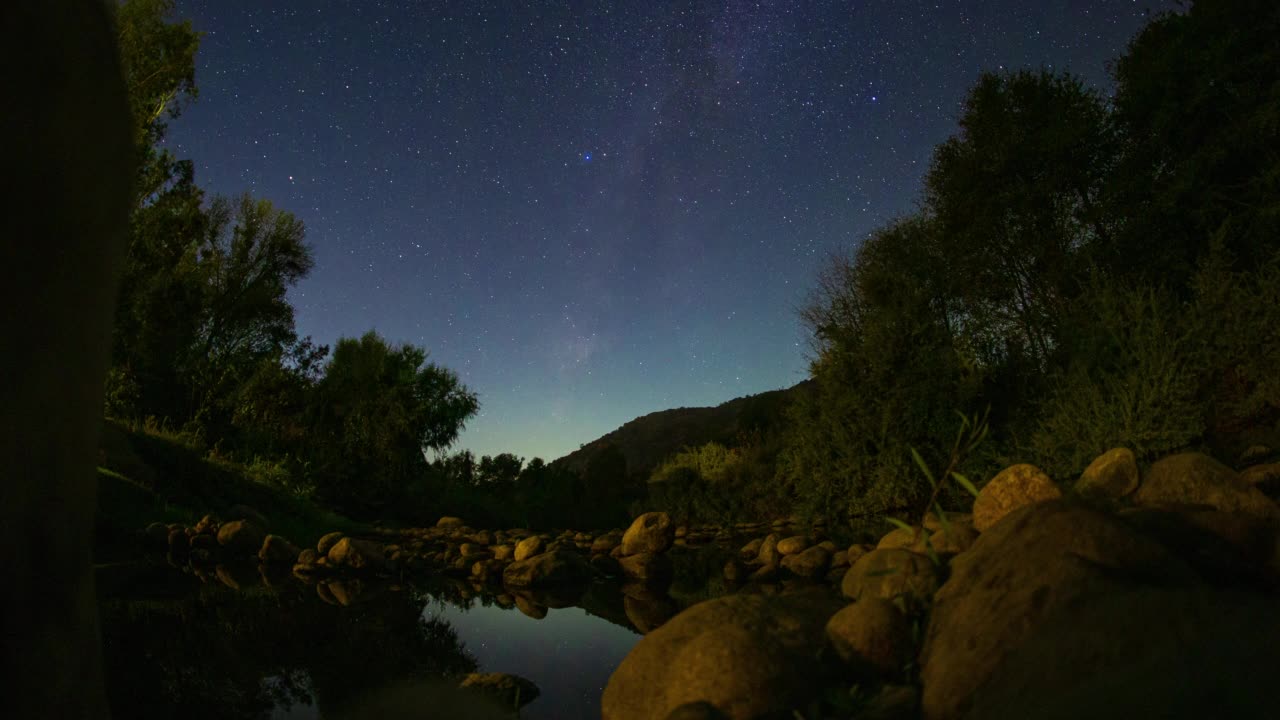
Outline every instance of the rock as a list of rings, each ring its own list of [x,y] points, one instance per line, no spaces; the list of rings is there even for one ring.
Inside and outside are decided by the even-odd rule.
[[[975,691],[987,680],[1004,656],[1056,610],[1108,593],[1119,592],[1146,584],[1172,586],[1199,582],[1193,572],[1164,548],[1112,516],[1062,500],[1023,506],[981,535],[969,550],[951,561],[951,576],[936,593],[920,661],[924,716],[931,718],[962,717]]]
[[[537,603],[530,598],[522,594],[516,593],[513,598],[515,605],[520,612],[533,619],[544,619],[548,611],[546,607]]]
[[[567,584],[583,583],[589,581],[592,576],[591,566],[578,553],[562,550],[558,550],[541,554],[511,563],[503,572],[503,585],[515,588],[536,588]]]
[[[256,554],[262,547],[266,532],[258,525],[251,520],[236,520],[222,524],[218,530],[217,539],[219,544],[230,552],[242,555]]]
[[[761,566],[753,571],[748,578],[751,582],[766,583],[770,583],[778,580],[780,565],[776,564],[767,564]]]
[[[846,550],[846,559],[850,565],[855,564],[862,556],[875,549],[874,547],[868,544],[860,543],[855,543]]]
[[[317,542],[316,551],[322,557],[327,556],[330,549],[340,540],[345,536],[342,532],[332,532],[321,536]]]
[[[929,511],[924,517],[923,527],[927,530],[935,532],[943,528],[943,523],[935,511]],[[950,512],[944,511],[945,518],[948,523],[963,523],[972,526],[972,515],[968,513]]]
[[[524,539],[517,543],[514,550],[514,560],[518,562],[526,560],[542,553],[544,544],[543,538],[535,535]]]
[[[1173,720],[1276,717],[1274,669],[1280,666],[1280,613],[1276,613],[1273,597],[1241,592],[1196,588],[1139,587],[1116,592],[1094,592],[1056,610],[1032,627],[1026,638],[1010,649],[974,696],[968,719],[1034,718],[1048,720],[1159,718]],[[925,682],[926,712],[930,686]]]
[[[663,720],[683,704],[703,702],[711,704],[728,719],[739,720],[778,715],[807,704],[822,686],[826,675],[814,649],[822,645],[825,622],[840,606],[823,591],[773,597],[739,594],[713,599],[690,607],[641,639],[613,673],[603,694],[601,706],[603,720]]]
[[[859,710],[856,720],[917,720],[920,716],[920,696],[917,688],[907,685],[884,685],[878,694]]]
[[[1258,489],[1248,484],[1233,470],[1204,454],[1189,452],[1170,456],[1154,462],[1134,496],[1134,503],[1141,506],[1154,506],[1188,504],[1205,505],[1221,511],[1245,514],[1269,520],[1280,519],[1280,509]]]
[[[815,545],[797,554],[784,555],[781,566],[789,571],[794,575],[801,578],[812,580],[816,580],[824,576],[830,566],[831,554],[826,548]]]
[[[854,601],[872,597],[892,600],[900,596],[906,596],[912,603],[932,596],[940,582],[938,570],[927,557],[904,549],[878,549],[867,553],[858,559],[845,575],[841,585],[842,594]]]
[[[1254,465],[1247,468],[1240,473],[1240,479],[1246,484],[1257,489],[1274,501],[1280,498],[1280,463],[1266,463],[1268,464]]]
[[[877,549],[890,549],[901,548],[908,549],[918,545],[922,546],[921,540],[926,536],[916,528],[895,528],[880,539],[876,546]]]
[[[666,716],[665,720],[727,720],[727,716],[711,704],[703,701],[684,703],[673,710]]]
[[[1121,498],[1129,495],[1139,487],[1139,471],[1135,455],[1130,449],[1121,447],[1112,449],[1094,459],[1083,472],[1075,486],[1075,491],[1084,497],[1105,498]]]
[[[211,553],[216,553],[220,547],[217,539],[214,535],[208,534],[196,534],[189,538],[190,547],[194,550],[202,550]]]
[[[292,563],[299,557],[300,551],[298,547],[294,545],[285,538],[279,535],[269,534],[264,539],[258,554],[259,559],[266,564],[273,564]]]
[[[308,548],[301,551],[297,557],[296,564],[303,566],[309,566],[314,565],[319,557],[319,555],[316,550]]]
[[[749,560],[754,560],[758,558],[761,547],[765,538],[756,538],[749,542],[740,549],[739,553],[742,558]]]
[[[504,673],[470,673],[463,678],[458,687],[483,694],[496,699],[504,708],[515,709],[521,708],[536,699],[540,694],[538,687],[531,681],[515,675]]]
[[[466,558],[472,558],[481,554],[487,552],[486,547],[475,543],[463,543],[459,546],[458,551],[460,556]]]
[[[357,603],[365,595],[365,585],[359,578],[351,578],[342,580],[332,579],[324,583],[331,595],[338,604],[344,607],[349,607]]]
[[[623,535],[621,546],[623,555],[631,555],[639,553],[661,553],[670,548],[674,539],[674,527],[668,515],[662,512],[648,512],[637,517]]]
[[[899,675],[910,660],[915,650],[910,625],[898,606],[887,599],[868,597],[849,605],[831,617],[826,626],[826,636],[838,655],[856,671],[870,673],[872,677],[893,677]]]
[[[929,544],[935,553],[944,554],[957,554],[968,550],[979,535],[970,522],[951,522],[947,529],[940,529],[932,533],[929,538]]]
[[[162,547],[166,545],[168,540],[169,529],[165,524],[158,522],[152,522],[144,530],[143,535],[150,544]]]
[[[219,524],[218,520],[213,514],[206,514],[192,527],[194,534],[216,534],[218,530]]]
[[[629,578],[655,585],[660,585],[669,582],[673,574],[673,565],[671,560],[665,555],[650,553],[637,553],[639,554],[625,555],[618,560],[623,574]]]
[[[607,554],[600,553],[591,556],[590,563],[597,571],[605,575],[612,576],[616,576],[624,574],[619,560]]]
[[[1049,477],[1033,464],[1016,464],[1002,470],[983,487],[973,504],[973,525],[976,530],[984,532],[1013,510],[1032,504],[1061,497],[1061,492]]]
[[[779,564],[781,560],[781,553],[776,549],[780,537],[776,534],[770,534],[762,540],[757,557],[757,561],[766,565],[775,566]]]
[[[848,555],[846,549],[839,549],[832,553],[830,562],[830,566],[832,569],[841,568],[849,567]]]
[[[1194,569],[1202,578],[1216,586],[1267,589],[1280,588],[1280,529],[1276,524],[1247,515],[1229,513],[1194,507],[1177,509],[1132,508],[1122,511],[1120,517],[1129,525],[1158,542]]]
[[[436,528],[449,529],[465,528],[465,523],[462,519],[457,517],[446,516],[439,519],[436,524]]]
[[[591,554],[607,554],[620,543],[620,538],[611,534],[606,534],[593,540],[590,545],[590,550]]]
[[[796,535],[781,540],[777,542],[777,549],[778,553],[784,556],[800,553],[810,546],[811,540],[807,536],[801,535]]]
[[[1246,467],[1264,462],[1274,457],[1276,453],[1269,447],[1265,445],[1251,445],[1242,452],[1237,461],[1237,467]]]
[[[505,544],[492,546],[490,549],[494,558],[498,560],[510,560],[514,559],[514,548],[512,545]]]
[[[330,566],[345,568],[358,571],[380,571],[386,568],[382,545],[373,542],[349,537],[344,537],[331,547],[327,555]]]

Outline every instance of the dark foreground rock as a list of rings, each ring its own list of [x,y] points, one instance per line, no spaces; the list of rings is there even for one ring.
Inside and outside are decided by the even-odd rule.
[[[710,600],[690,607],[643,638],[612,675],[602,698],[603,720],[665,720],[672,712],[688,703],[710,703],[727,718],[744,720],[783,712],[806,703],[821,687],[827,675],[814,649],[822,646],[825,623],[842,605],[824,591],[817,591],[780,596],[736,595]]]

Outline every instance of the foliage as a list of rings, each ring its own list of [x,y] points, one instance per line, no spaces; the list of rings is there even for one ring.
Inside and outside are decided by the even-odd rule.
[[[445,450],[456,440],[466,421],[478,411],[478,400],[450,370],[428,362],[426,350],[410,345],[394,346],[372,331],[357,339],[339,339],[322,377],[316,385],[310,408],[308,456],[314,464],[317,489],[325,498],[347,505],[368,507],[395,499],[408,484],[421,480],[427,469],[426,452]]]
[[[786,504],[779,502],[773,467],[764,444],[757,438],[732,448],[714,442],[681,451],[659,466],[650,477],[648,485],[649,505],[655,509],[665,511],[678,521],[729,524],[744,518],[766,518],[786,511]]]

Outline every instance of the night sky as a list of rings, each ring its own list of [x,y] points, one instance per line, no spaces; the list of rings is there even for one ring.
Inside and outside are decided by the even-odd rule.
[[[806,376],[807,339],[796,314],[829,252],[851,250],[870,230],[915,207],[933,146],[955,131],[961,100],[982,69],[1066,68],[1106,91],[1106,69],[1151,12],[1174,8],[1171,2],[1000,1],[750,2],[523,2],[178,0],[178,13],[204,32],[196,73],[201,96],[171,127],[169,145],[197,164],[197,182],[211,193],[252,192],[303,219],[317,268],[292,294],[300,332],[324,343],[376,329],[390,340],[421,345],[480,395],[482,408],[460,441],[475,452],[556,458],[640,415],[670,407],[706,405],[794,384]]]

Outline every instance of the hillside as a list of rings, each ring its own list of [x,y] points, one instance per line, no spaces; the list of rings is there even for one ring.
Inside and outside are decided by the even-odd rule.
[[[812,381],[806,380],[792,387],[734,399],[713,407],[678,408],[651,413],[632,420],[611,432],[554,461],[551,466],[583,474],[592,456],[611,445],[618,447],[626,461],[629,476],[647,478],[654,468],[665,459],[683,448],[717,441],[732,446],[741,434],[757,431],[766,432],[779,424],[786,407],[795,395],[806,390]]]

